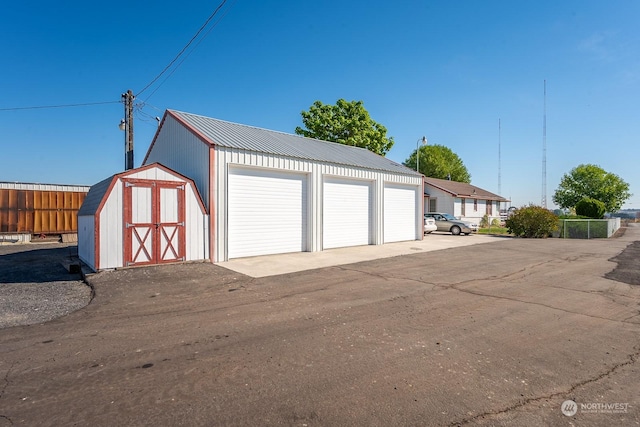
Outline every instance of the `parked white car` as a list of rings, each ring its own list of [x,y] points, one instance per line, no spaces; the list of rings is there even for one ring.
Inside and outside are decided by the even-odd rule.
[[[424,234],[428,234],[433,232],[437,230],[437,225],[434,218],[430,217],[425,217],[424,220]]]

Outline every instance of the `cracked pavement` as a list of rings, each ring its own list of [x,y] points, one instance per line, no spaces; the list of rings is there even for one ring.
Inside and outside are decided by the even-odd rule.
[[[585,426],[640,425],[640,390],[638,362],[640,355],[640,286],[634,284],[640,274],[627,250],[636,251],[640,228],[634,225],[622,237],[604,240],[515,239],[255,279],[207,263],[118,270],[91,277],[96,296],[88,307],[47,323],[0,329],[0,425],[93,425],[242,425],[347,426],[434,425]],[[625,412],[589,411],[580,405],[626,403]],[[576,401],[579,411],[571,417],[562,414],[561,405],[566,399]]]

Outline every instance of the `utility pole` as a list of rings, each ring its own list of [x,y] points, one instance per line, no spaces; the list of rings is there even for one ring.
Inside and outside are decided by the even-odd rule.
[[[422,145],[426,145],[427,144],[427,140],[425,136],[424,136],[416,142],[416,172],[419,172],[419,150],[420,148],[419,143],[422,142]]]
[[[542,170],[542,197],[541,203],[543,208],[547,209],[547,171],[546,173],[547,165],[547,152],[546,129],[546,78],[544,81],[544,91],[543,124],[543,147]]]
[[[124,124],[125,138],[125,170],[129,170],[134,168],[134,149],[133,126],[133,102],[135,98],[132,91],[128,90],[127,92],[122,94],[125,112]]]

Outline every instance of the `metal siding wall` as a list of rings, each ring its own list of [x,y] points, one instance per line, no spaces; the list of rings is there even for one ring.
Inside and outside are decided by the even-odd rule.
[[[323,176],[321,172],[322,166],[318,164],[312,164],[311,175],[308,180],[309,187],[308,188],[308,203],[309,201],[308,209],[310,220],[309,250],[314,252],[322,250],[322,217],[320,213],[323,205],[322,202],[323,195],[322,191],[323,185]]]
[[[55,191],[47,191],[28,189],[12,189],[2,188],[0,192],[0,232],[25,233],[35,234],[48,233],[59,234],[77,232],[77,213],[87,193],[83,192]]]
[[[203,142],[171,117],[167,117],[147,159],[145,165],[157,162],[174,170],[194,181],[206,207],[209,207],[209,145]]]
[[[80,259],[92,269],[95,271],[95,236],[94,232],[95,228],[95,216],[80,216],[78,219],[78,255]]]
[[[307,247],[310,251],[321,251],[322,219],[322,181],[324,175],[333,175],[348,178],[355,178],[373,181],[372,198],[371,202],[372,208],[371,218],[372,226],[371,244],[383,244],[383,202],[384,182],[420,186],[422,176],[403,175],[383,172],[361,168],[352,168],[326,163],[320,163],[259,153],[249,153],[242,150],[220,147],[215,147],[215,187],[212,192],[215,206],[214,230],[209,231],[214,233],[214,262],[221,262],[228,259],[226,246],[227,203],[226,196],[228,164],[284,169],[290,171],[308,173],[308,202],[307,234],[308,238]],[[418,203],[422,196],[416,195],[416,218],[421,209]]]
[[[100,245],[99,250],[100,262],[99,264],[101,269],[115,268],[123,266],[124,247],[123,244],[123,190],[122,181],[118,180],[111,192],[107,197],[99,216]]]

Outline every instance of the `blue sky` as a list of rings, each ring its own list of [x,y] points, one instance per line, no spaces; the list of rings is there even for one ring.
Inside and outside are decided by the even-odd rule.
[[[498,193],[498,144],[501,140],[501,194],[517,205],[542,202],[543,84],[546,79],[547,206],[562,176],[581,163],[595,163],[627,181],[634,195],[624,207],[640,208],[640,102],[640,2],[635,0],[591,1],[400,1],[352,0],[301,1],[229,0],[181,64],[136,98],[135,125],[135,166],[139,166],[154,135],[157,117],[167,108],[290,133],[301,123],[300,113],[317,100],[333,104],[337,99],[362,100],[374,120],[386,126],[396,142],[388,157],[400,163],[408,157],[424,134],[430,143],[446,145],[461,157],[477,186]],[[181,50],[220,2],[117,1],[107,2],[68,1],[38,2],[8,2],[0,15],[2,66],[0,73],[0,181],[11,181],[90,185],[124,169],[124,134],[117,126],[124,113],[119,96],[129,88],[137,95]],[[111,103],[70,108],[18,109],[11,108],[102,102]]]

